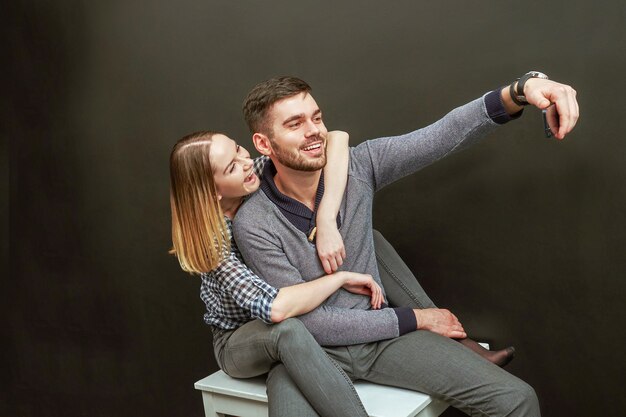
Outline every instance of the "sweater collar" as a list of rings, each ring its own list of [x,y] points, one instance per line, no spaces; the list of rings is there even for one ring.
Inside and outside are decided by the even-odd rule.
[[[274,178],[277,172],[275,167],[272,161],[268,161],[264,167],[263,180],[261,183],[261,189],[271,201],[285,211],[297,216],[310,219],[314,217],[324,193],[324,180],[323,171],[321,174],[315,198],[315,206],[314,211],[310,210],[306,205],[280,192],[275,183]]]

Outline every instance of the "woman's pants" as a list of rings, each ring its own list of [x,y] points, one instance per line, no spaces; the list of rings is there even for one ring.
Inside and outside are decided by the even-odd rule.
[[[237,378],[249,378],[269,372],[267,380],[267,390],[269,401],[269,415],[286,417],[301,416],[323,416],[368,417],[365,410],[349,378],[337,364],[328,356],[298,319],[290,318],[280,323],[268,325],[258,320],[251,321],[233,331],[214,330],[214,348],[217,361],[221,369],[230,376]]]

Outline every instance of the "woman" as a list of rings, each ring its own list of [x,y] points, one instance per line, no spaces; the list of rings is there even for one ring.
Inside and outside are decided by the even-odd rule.
[[[213,329],[215,355],[220,368],[233,377],[247,378],[270,372],[267,383],[270,415],[295,416],[317,415],[328,416],[363,416],[367,415],[349,379],[337,365],[329,359],[300,321],[290,318],[311,311],[341,287],[351,292],[370,295],[372,308],[380,308],[383,301],[382,291],[371,276],[341,271],[329,274],[313,281],[277,290],[258,277],[246,267],[232,237],[231,222],[245,197],[258,189],[260,181],[258,176],[266,158],[251,160],[248,152],[225,135],[211,132],[199,132],[184,137],[175,145],[170,158],[172,227],[173,250],[183,270],[202,276],[201,297],[208,308],[204,319]],[[325,169],[327,179],[325,193],[317,214],[317,248],[323,248],[320,257],[327,272],[337,269],[345,255],[335,222],[347,175],[347,133],[331,132],[328,136],[328,162]],[[301,392],[307,399],[298,398]]]

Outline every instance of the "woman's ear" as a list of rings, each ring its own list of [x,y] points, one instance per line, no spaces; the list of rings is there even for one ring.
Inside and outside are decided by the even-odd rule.
[[[272,151],[271,144],[268,137],[261,133],[254,133],[252,137],[253,142],[255,147],[260,154],[267,156],[272,156]]]

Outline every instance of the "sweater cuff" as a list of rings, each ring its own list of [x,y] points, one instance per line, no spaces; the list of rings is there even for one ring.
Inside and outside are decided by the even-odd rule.
[[[400,307],[398,308],[392,308],[397,316],[398,320],[399,336],[417,330],[417,322],[413,310],[409,307]]]
[[[488,93],[484,96],[485,106],[488,114],[491,119],[496,123],[501,125],[518,118],[522,115],[523,109],[513,115],[509,115],[506,111],[503,104],[501,94],[501,89],[497,89]]]

